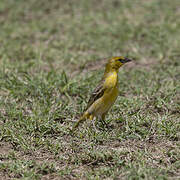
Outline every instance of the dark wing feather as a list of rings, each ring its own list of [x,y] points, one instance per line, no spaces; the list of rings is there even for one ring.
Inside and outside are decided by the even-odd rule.
[[[102,80],[99,85],[95,88],[91,95],[89,100],[88,103],[86,110],[98,99],[102,97],[104,93],[105,89],[103,86],[104,82]]]

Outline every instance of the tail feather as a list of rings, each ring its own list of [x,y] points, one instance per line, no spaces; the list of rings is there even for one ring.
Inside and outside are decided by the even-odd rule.
[[[78,127],[80,123],[84,122],[85,120],[89,118],[90,114],[86,112],[80,117],[80,118],[74,125],[72,129],[73,132],[77,127]]]

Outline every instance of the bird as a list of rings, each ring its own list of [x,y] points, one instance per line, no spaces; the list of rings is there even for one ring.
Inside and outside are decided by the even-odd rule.
[[[117,56],[115,57],[109,58],[105,66],[105,69],[104,74],[101,80],[98,85],[94,90],[91,95],[88,103],[86,108],[84,112],[77,122],[76,121],[74,125],[72,128],[72,132],[76,129],[77,129],[79,125],[83,122],[88,119],[92,120],[95,118],[94,117],[102,119],[100,120],[104,122],[105,122],[105,117],[109,110],[117,99],[119,93],[118,90],[118,71],[120,67],[129,62],[133,60],[126,57],[121,56]]]

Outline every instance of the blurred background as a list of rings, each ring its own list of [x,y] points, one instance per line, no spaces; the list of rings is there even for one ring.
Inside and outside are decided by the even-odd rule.
[[[68,179],[178,179],[180,175],[180,150],[179,146],[180,138],[180,38],[180,0],[174,0],[51,0],[1,0],[0,5],[0,175],[1,179],[21,178],[44,179],[57,179],[61,178]],[[98,132],[93,129],[91,122],[84,123],[75,136],[69,135],[69,130],[85,108],[90,94],[101,78],[107,58],[116,55],[122,55],[133,59],[134,61],[124,66],[119,73],[120,95],[105,121],[109,124],[109,129],[103,129],[101,123],[96,123]]]
[[[179,55],[179,28],[180,24],[179,15],[179,0],[172,1],[168,0],[153,0],[147,1],[137,0],[133,1],[127,0],[117,0],[83,1],[57,0],[51,1],[45,0],[41,1],[33,0],[26,2],[22,0],[16,1],[2,1],[0,5],[1,40],[1,59],[6,60],[20,61],[28,63],[40,60],[50,62],[56,66],[60,65],[62,61],[68,64],[72,64],[83,63],[87,61],[111,56],[119,54],[134,56],[137,60],[144,62],[156,62],[159,60],[177,59],[175,57]]]

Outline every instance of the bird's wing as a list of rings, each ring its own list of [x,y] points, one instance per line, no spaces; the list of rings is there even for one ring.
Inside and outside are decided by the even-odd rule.
[[[98,99],[102,97],[106,88],[104,87],[103,86],[104,82],[102,80],[97,87],[96,87],[92,93],[88,102],[86,110]]]

